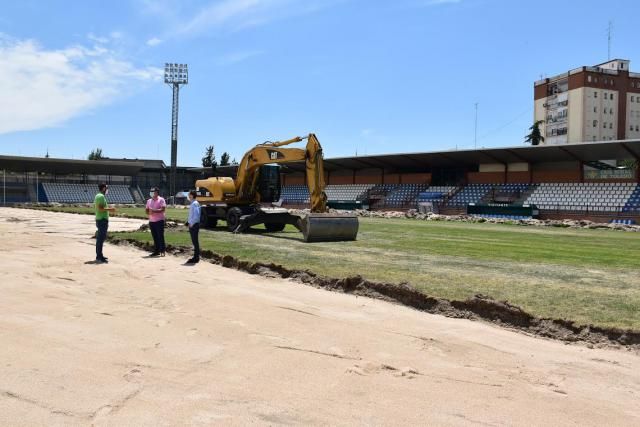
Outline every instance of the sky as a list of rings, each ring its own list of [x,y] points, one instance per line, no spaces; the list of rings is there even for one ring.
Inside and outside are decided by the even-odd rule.
[[[631,70],[640,72],[640,44],[637,37],[640,7],[637,0],[584,1],[436,0],[127,0],[110,2],[95,0],[0,0],[0,154],[65,158],[84,158],[96,147],[108,157],[170,159],[171,88],[162,82],[165,62],[189,64],[189,84],[180,90],[178,165],[199,166],[206,146],[214,144],[217,158],[225,151],[238,160],[254,144],[316,133],[328,157],[489,147],[520,146],[533,120],[533,84],[537,79],[608,60],[607,27],[612,22],[611,58],[631,59]]]

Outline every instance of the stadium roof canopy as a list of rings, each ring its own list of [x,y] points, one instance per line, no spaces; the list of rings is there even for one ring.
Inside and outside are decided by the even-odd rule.
[[[503,164],[524,162],[533,164],[537,163],[575,161],[589,162],[601,160],[640,159],[640,140],[623,140],[619,141],[595,142],[558,145],[524,146],[499,148],[484,148],[465,150],[456,150],[433,152],[388,154],[333,158],[324,158],[324,168],[329,171],[342,170],[357,170],[373,168],[404,169],[445,168],[449,167],[476,166],[480,164],[495,163]],[[304,172],[304,162],[296,162],[283,165],[283,171]],[[235,175],[235,166],[218,167],[218,172],[224,174]],[[194,168],[194,170],[205,171],[205,168]]]
[[[143,159],[113,158],[109,158],[107,157],[102,160],[113,162],[143,163],[143,169],[166,169],[167,167],[163,160],[157,159]]]
[[[136,175],[144,166],[144,161],[124,161],[102,160],[83,160],[67,159],[47,158],[12,156],[4,156],[0,155],[0,169],[16,172],[36,172],[40,171],[49,173],[62,174],[84,174],[107,175],[118,175],[127,176]]]

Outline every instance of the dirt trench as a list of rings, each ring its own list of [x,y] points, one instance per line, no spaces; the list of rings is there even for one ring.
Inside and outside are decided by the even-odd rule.
[[[609,347],[624,347],[632,351],[640,351],[640,331],[601,327],[590,325],[581,325],[569,320],[537,317],[506,301],[498,301],[488,296],[480,294],[463,301],[432,297],[421,292],[408,283],[384,283],[367,280],[359,275],[342,278],[332,278],[319,275],[307,270],[289,269],[279,264],[244,261],[229,255],[221,255],[209,250],[201,250],[201,259],[228,268],[268,277],[288,279],[318,288],[382,300],[399,304],[429,313],[442,315],[446,317],[488,321],[507,328],[516,330],[537,336],[563,341],[569,343],[582,343],[588,346]],[[123,239],[110,235],[107,241],[119,245],[129,245],[148,251],[153,249],[153,244],[127,238]],[[167,252],[174,255],[190,254],[192,248],[168,245]]]

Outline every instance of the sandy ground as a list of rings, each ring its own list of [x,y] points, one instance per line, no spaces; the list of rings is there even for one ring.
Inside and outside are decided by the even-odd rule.
[[[107,265],[86,264],[95,257],[91,236],[95,226],[90,216],[0,208],[0,425],[272,425],[276,424],[365,425],[640,425],[640,356],[617,350],[590,349],[531,337],[478,322],[434,316],[384,302],[324,291],[286,281],[253,276],[206,263],[187,268],[179,258],[146,259],[140,250],[108,245],[105,252],[112,262]],[[140,220],[112,219],[111,229],[137,229]]]

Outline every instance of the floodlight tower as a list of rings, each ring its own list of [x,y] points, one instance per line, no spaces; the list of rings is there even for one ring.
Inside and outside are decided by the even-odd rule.
[[[178,130],[179,89],[180,85],[184,85],[188,84],[188,68],[186,64],[166,63],[165,65],[164,82],[172,86],[173,91],[172,104],[171,148],[171,162],[169,190],[169,197],[175,201],[176,189],[177,148]]]

